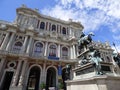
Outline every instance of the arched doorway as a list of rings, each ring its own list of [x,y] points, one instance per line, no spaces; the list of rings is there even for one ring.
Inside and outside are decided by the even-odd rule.
[[[40,72],[41,72],[39,67],[37,66],[35,66],[31,68],[30,71],[27,85],[27,90],[39,90],[39,86],[40,76]]]
[[[62,71],[62,78],[64,86],[64,90],[66,90],[66,83],[65,82],[66,78],[65,74],[66,76],[65,71],[66,73],[66,69],[65,67]]]
[[[46,89],[49,90],[49,87],[56,87],[56,70],[52,67],[51,67],[47,70],[47,74],[46,85]]]

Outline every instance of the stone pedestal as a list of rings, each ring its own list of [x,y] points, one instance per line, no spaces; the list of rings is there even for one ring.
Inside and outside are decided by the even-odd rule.
[[[120,76],[114,76],[102,75],[100,76],[96,76],[89,78],[80,79],[74,80],[66,81],[67,85],[67,90],[120,90]]]
[[[73,76],[74,74],[73,80],[79,79],[90,78],[97,75],[96,69],[94,65],[91,63],[87,63],[87,64],[77,67],[72,70],[73,72]],[[101,63],[101,69],[104,75],[114,75],[112,67],[112,64],[110,63],[101,62],[100,65]]]
[[[101,75],[102,74],[98,75],[96,72],[96,69],[94,65],[92,63],[88,63],[84,65],[80,66],[77,67],[73,69],[73,71],[74,75],[73,80],[66,81],[67,85],[67,90],[120,90],[120,75],[116,75],[115,77],[115,74],[113,72],[112,65],[113,67],[112,63],[101,62],[100,65],[101,63],[101,70],[103,74]]]
[[[22,86],[18,87],[20,86],[13,86],[15,87],[10,87],[10,89],[8,90],[23,90],[23,87]]]

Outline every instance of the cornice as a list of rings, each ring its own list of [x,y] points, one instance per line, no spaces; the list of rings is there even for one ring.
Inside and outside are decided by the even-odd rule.
[[[43,18],[49,20],[57,22],[62,24],[71,25],[75,27],[77,27],[83,29],[84,28],[82,24],[79,22],[75,22],[71,20],[69,20],[67,21],[56,18],[49,16],[41,14],[37,11],[30,8],[24,7],[19,7],[21,8],[17,8],[16,11],[18,13],[22,14],[26,14],[26,13],[34,17],[37,17],[39,20],[39,18]]]

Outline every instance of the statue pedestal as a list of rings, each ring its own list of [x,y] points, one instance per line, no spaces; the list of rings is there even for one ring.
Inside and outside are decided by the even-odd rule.
[[[89,78],[80,79],[74,80],[66,81],[67,85],[67,90],[120,90],[120,76],[114,76],[102,75],[100,76],[96,76]]]
[[[101,65],[101,69],[103,73],[103,75],[97,75],[96,72],[94,65],[91,63],[86,64],[81,66],[74,69],[73,70],[74,75],[73,80],[66,81],[67,85],[67,90],[120,90],[120,75],[116,76],[115,76],[113,72],[112,63],[108,63],[102,62],[100,63]]]
[[[87,64],[77,67],[74,69],[73,70],[73,76],[74,74],[73,80],[80,79],[89,78],[97,75],[97,73],[95,67],[92,63],[87,63]],[[113,71],[112,67],[112,63],[108,63],[103,62],[99,63],[101,64],[101,69],[103,73],[103,74],[108,75],[113,75],[114,74]]]

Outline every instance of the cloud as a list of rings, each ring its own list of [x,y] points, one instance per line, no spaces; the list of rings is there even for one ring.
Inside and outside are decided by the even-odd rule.
[[[109,26],[111,30],[111,32],[117,32],[117,29],[120,28],[120,25],[115,24],[117,23],[112,23],[116,21],[116,17],[118,19],[120,19],[120,12],[117,11],[120,10],[120,4],[119,6],[120,0],[115,0],[117,1],[113,0],[59,0],[61,1],[57,0],[55,1],[57,1],[57,5],[56,3],[55,7],[47,8],[43,9],[42,12],[43,13],[55,17],[65,20],[68,20],[70,18],[74,19],[75,21],[79,21],[83,24],[85,28],[84,30],[88,32],[89,31],[93,31],[98,30],[100,26],[104,24],[105,25]],[[114,29],[115,27],[116,29],[116,30]],[[118,22],[120,22],[119,20]]]
[[[107,33],[103,35],[107,35],[103,37],[105,38],[108,34],[112,34],[110,38],[110,42],[112,43],[112,41],[116,41],[116,45],[119,51],[120,51],[120,42],[119,44],[120,36],[120,5],[120,0],[55,0],[57,4],[53,7],[48,8],[44,8],[42,11],[42,13],[48,15],[65,20],[68,20],[70,18],[74,20],[75,21],[79,21],[83,24],[84,28],[84,31],[87,32],[100,30],[100,27],[105,26],[107,27],[107,31],[108,30],[112,33]],[[102,28],[105,29],[106,31],[106,28]],[[104,29],[103,32],[104,34]]]
[[[56,5],[54,8],[48,8],[48,9],[45,9],[42,11],[42,13],[47,14],[48,13],[50,16],[56,17],[56,18],[59,18],[64,20],[68,20],[69,18],[75,18],[75,16],[74,16],[75,14],[74,14],[74,10],[67,10],[67,9],[63,9],[64,8],[58,5]],[[49,13],[48,12],[49,12]]]
[[[120,40],[120,35],[113,35],[113,38],[116,40]]]

